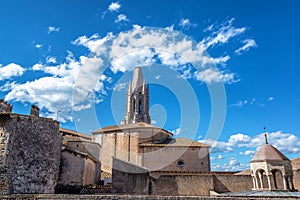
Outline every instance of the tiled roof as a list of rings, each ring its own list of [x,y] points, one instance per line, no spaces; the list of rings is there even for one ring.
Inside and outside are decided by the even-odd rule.
[[[269,144],[264,144],[256,153],[253,157],[251,161],[250,162],[268,161],[269,160],[290,160],[278,150],[276,148]]]
[[[101,171],[101,180],[107,179],[108,178],[112,178],[112,174],[109,172],[105,171]]]
[[[162,143],[144,143],[140,144],[140,147],[205,147],[209,148],[210,147],[209,145],[194,141],[194,140],[187,139],[185,138],[176,138],[168,140],[167,140]]]
[[[95,162],[101,162],[93,156],[91,154],[82,152],[74,149],[68,148],[67,149],[66,147],[62,149],[62,152],[65,151],[72,153],[81,155],[82,156],[87,157],[91,159]]]
[[[92,135],[90,135],[82,133],[67,129],[63,128],[59,128],[59,131],[65,133],[75,136],[84,138],[90,140],[92,139]]]
[[[97,130],[93,131],[93,134],[98,133],[112,132],[122,130],[134,129],[145,128],[160,130],[163,132],[165,132],[171,135],[173,135],[172,133],[168,131],[158,127],[154,126],[151,125],[143,122],[138,122],[140,123],[123,124],[121,125],[107,126],[103,128],[101,128]]]
[[[250,175],[250,169],[246,169],[246,170],[233,174],[235,175]]]

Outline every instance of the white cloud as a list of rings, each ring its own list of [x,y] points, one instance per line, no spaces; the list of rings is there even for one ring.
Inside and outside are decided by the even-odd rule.
[[[242,148],[249,148],[245,151],[240,154],[247,155],[252,155],[256,152],[255,150],[260,147],[265,143],[264,132],[254,137],[250,137],[249,135],[239,133],[231,135],[227,141],[216,141],[208,139],[209,140],[199,140],[199,142],[209,144],[211,147],[211,153],[233,152],[235,149]],[[275,147],[280,151],[287,154],[300,153],[300,141],[298,137],[294,134],[290,133],[284,133],[281,131],[277,131],[275,132],[267,133],[268,137],[268,142]]]
[[[243,40],[242,42],[244,45],[238,49],[234,51],[236,52],[234,53],[240,54],[246,51],[247,51],[252,47],[257,47],[257,45],[255,41],[256,40],[250,39],[245,39],[247,40]]]
[[[216,153],[221,152],[219,153],[229,152],[233,152],[234,150],[234,148],[239,147],[245,146],[247,144],[251,141],[251,137],[247,135],[240,133],[236,133],[238,134],[231,135],[228,140],[227,142],[218,141],[210,140],[211,139],[205,140],[199,140],[199,142],[209,144],[211,147],[211,153]]]
[[[32,66],[32,70],[37,71],[38,70],[42,70],[44,67],[42,63],[38,63]]]
[[[178,128],[170,132],[173,133],[175,135],[180,135],[181,134],[183,130],[180,128]]]
[[[157,75],[156,77],[155,75],[155,79],[159,80],[161,77],[161,75]]]
[[[241,100],[236,103],[232,104],[231,104],[227,107],[241,107],[247,105],[249,102],[246,100]],[[253,104],[255,102],[252,101],[249,103]]]
[[[250,142],[251,141],[251,137],[247,135],[239,133],[234,135],[233,136],[232,134],[228,140],[228,143],[232,146],[236,146],[238,147],[244,144],[246,144]]]
[[[214,83],[215,82],[219,83],[221,82],[230,84],[234,82],[239,81],[235,79],[235,74],[233,73],[227,73],[223,71],[219,71],[218,69],[209,68],[202,71],[199,71],[195,72],[195,75],[196,79],[204,82],[208,84]]]
[[[40,49],[44,46],[41,44],[37,44],[36,43],[35,48]]]
[[[60,31],[60,27],[50,26],[48,28],[48,32],[49,34],[53,32],[59,32]]]
[[[116,12],[121,8],[121,4],[118,2],[113,2],[109,5],[108,10],[111,12],[115,11]]]
[[[209,47],[228,42],[228,40],[244,32],[245,28],[234,28],[232,20],[223,25],[211,36],[205,38],[200,42],[193,41],[179,32],[173,30],[173,27],[161,28],[151,28],[134,25],[132,30],[117,34],[109,33],[101,38],[97,33],[89,37],[85,36],[81,36],[71,43],[75,45],[81,45],[87,47],[90,52],[89,57],[81,56],[76,59],[69,53],[64,63],[55,63],[58,61],[49,58],[48,63],[38,63],[32,67],[32,70],[38,70],[45,73],[47,76],[24,83],[12,83],[5,88],[10,88],[10,92],[6,95],[6,100],[36,103],[40,107],[48,111],[47,116],[55,115],[60,106],[64,106],[64,110],[60,113],[60,120],[66,120],[71,119],[70,109],[79,110],[87,108],[91,106],[94,99],[97,103],[101,101],[101,96],[95,100],[95,92],[105,95],[104,82],[109,80],[106,76],[102,75],[103,63],[111,63],[110,68],[114,73],[132,70],[136,66],[150,65],[157,62],[171,67],[181,73],[186,79],[193,78],[206,83],[220,82],[227,83],[232,83],[236,81],[235,74],[223,68],[230,58],[228,55],[216,57],[211,57],[204,51]],[[109,11],[118,11],[121,6],[118,2],[113,2],[109,7]],[[17,67],[14,75],[22,75],[25,70],[21,67]],[[59,27],[52,26],[47,29],[49,33],[59,31]],[[197,67],[197,73],[189,67],[184,67],[191,63]],[[224,143],[228,152],[233,149]],[[75,92],[74,102],[69,102]],[[222,70],[218,69],[218,65],[222,65]]]
[[[208,139],[209,140],[199,140],[199,142],[207,144],[211,146],[211,150],[210,148],[211,153],[219,153],[217,152],[223,153],[232,152],[234,150],[231,145],[225,142],[221,142]]]
[[[151,124],[155,125],[156,123],[157,125],[157,121],[152,119],[151,120]]]
[[[100,68],[102,65],[102,60],[98,58],[90,58],[82,56],[78,61],[75,60],[70,53],[66,59],[66,62],[53,66],[48,66],[41,63],[35,64],[32,68],[32,70],[40,70],[50,75],[32,81],[28,81],[24,83],[13,83],[9,85],[9,91],[5,98],[8,101],[14,101],[36,103],[40,108],[44,108],[48,111],[45,114],[46,117],[56,118],[58,111],[59,113],[59,120],[63,122],[67,120],[72,120],[72,110],[77,111],[91,107],[95,99],[94,93],[98,92],[97,98],[101,101],[101,94],[105,94],[103,82],[106,78],[101,72]]]
[[[242,171],[250,168],[249,163],[243,164],[244,163],[239,163],[238,161],[233,158],[232,158],[230,159],[228,164],[211,164],[211,170],[214,171],[231,171],[235,172]]]
[[[172,68],[180,71],[182,67],[188,63],[193,63],[193,65],[198,66],[199,71],[195,74],[186,74],[189,72],[185,70],[181,71],[186,78],[197,78],[197,80],[205,82],[205,83],[222,82],[230,84],[238,81],[235,74],[224,69],[224,67],[231,57],[228,55],[217,57],[211,57],[205,52],[206,48],[215,44],[228,42],[229,38],[232,38],[242,33],[247,29],[243,28],[233,28],[233,19],[223,24],[218,33],[213,33],[222,35],[215,39],[208,37],[197,43],[186,37],[178,32],[173,30],[173,27],[168,27],[164,29],[157,29],[142,27],[138,25],[134,25],[132,30],[115,35],[110,33],[101,38],[99,35],[93,35],[90,37],[82,36],[73,41],[73,44],[78,45],[82,45],[88,48],[93,54],[111,59],[111,68],[114,73],[119,72],[125,72],[138,65],[149,65],[158,61],[165,65],[171,66]],[[218,69],[219,64],[223,69],[221,70]]]
[[[240,108],[246,105],[256,105],[260,107],[264,107],[267,100],[268,101],[273,101],[274,99],[274,97],[270,97],[266,100],[260,101],[260,102],[255,99],[257,98],[253,98],[250,100],[239,100],[238,102],[228,105],[228,107],[236,107]]]
[[[46,58],[46,62],[49,63],[56,64],[57,62],[56,58],[54,57],[53,57],[50,56]]]
[[[247,155],[252,157],[256,152],[257,151],[251,150],[247,150],[244,152],[240,152],[241,155]]]
[[[23,75],[23,74],[25,71],[25,69],[19,65],[14,63],[11,63],[5,66],[0,65],[0,82],[1,80],[10,79],[12,77],[19,76]]]
[[[210,160],[215,161],[213,160],[217,160],[217,158],[215,157],[210,157]]]
[[[234,27],[233,24],[234,18],[233,18],[229,20],[221,24],[221,25],[217,30],[212,33],[212,35],[202,40],[201,43],[202,44],[204,49],[207,49],[214,46],[218,44],[223,44],[228,43],[228,41],[232,38],[237,36],[245,32],[246,30],[246,28],[245,27],[239,28]],[[213,27],[212,25],[211,30],[213,30],[214,26]]]
[[[179,26],[184,29],[189,29],[191,27],[197,27],[197,24],[195,23],[191,23],[189,19],[187,17],[186,19],[182,18],[179,23]]]
[[[299,153],[300,151],[300,143],[299,139],[295,134],[289,133],[284,133],[281,131],[277,131],[275,132],[267,133],[268,137],[268,142],[282,152],[288,154]],[[263,144],[264,144],[265,140],[264,138],[264,134],[261,134],[252,139],[252,140],[248,146],[251,147],[258,147]]]
[[[115,23],[117,23],[129,21],[126,15],[122,14],[120,14],[117,16],[117,20],[116,18]]]
[[[240,165],[240,164],[236,158],[230,158],[229,163],[230,166],[236,166]]]
[[[125,89],[126,89],[126,88],[128,84],[129,83],[120,83],[116,84],[113,88],[114,91],[120,92]]]
[[[210,157],[210,160],[214,160],[212,161],[217,160],[223,160],[225,158],[221,155],[218,155],[218,157],[213,157],[215,156]]]

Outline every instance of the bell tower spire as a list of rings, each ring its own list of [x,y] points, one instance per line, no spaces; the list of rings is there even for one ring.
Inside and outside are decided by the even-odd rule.
[[[122,120],[121,124],[125,124],[143,122],[150,124],[151,120],[149,114],[149,91],[148,86],[145,82],[143,75],[142,69],[141,67],[137,67],[134,69],[132,81],[130,83],[128,87],[126,99],[126,114],[123,120]]]

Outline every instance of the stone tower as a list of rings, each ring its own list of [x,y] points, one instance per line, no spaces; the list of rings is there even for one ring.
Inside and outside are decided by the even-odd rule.
[[[142,69],[141,67],[137,67],[134,69],[132,81],[129,83],[126,99],[126,114],[124,118],[124,120],[122,120],[121,124],[128,124],[133,123],[144,122],[150,124],[151,120],[149,114],[149,91],[148,86],[145,82],[143,75]]]

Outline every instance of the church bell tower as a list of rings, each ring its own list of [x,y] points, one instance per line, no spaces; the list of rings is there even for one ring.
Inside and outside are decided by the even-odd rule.
[[[122,124],[128,124],[133,123],[144,122],[150,124],[151,120],[149,114],[149,91],[148,86],[145,82],[143,75],[142,69],[141,67],[137,67],[134,69],[132,81],[129,84],[126,99],[126,114],[124,118],[121,123]]]

